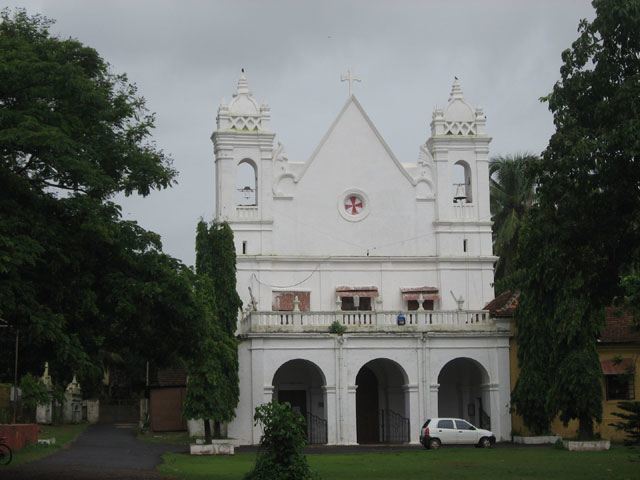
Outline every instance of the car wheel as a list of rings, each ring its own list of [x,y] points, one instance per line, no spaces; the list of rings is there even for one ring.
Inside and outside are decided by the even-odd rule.
[[[431,439],[430,439],[428,444],[429,448],[434,450],[440,448],[441,444],[440,440],[435,438]]]
[[[491,446],[491,442],[489,438],[485,437],[482,437],[479,442],[479,446],[482,448],[490,448]]]

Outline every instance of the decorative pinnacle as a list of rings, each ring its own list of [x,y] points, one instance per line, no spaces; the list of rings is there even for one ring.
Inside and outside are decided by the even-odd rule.
[[[234,97],[238,95],[248,95],[252,92],[250,92],[248,83],[247,78],[244,71],[244,68],[241,69],[241,74],[238,81],[237,88],[237,93],[233,95]]]
[[[450,95],[449,99],[450,103],[452,100],[459,99],[463,99],[463,93],[457,76],[455,76]]]

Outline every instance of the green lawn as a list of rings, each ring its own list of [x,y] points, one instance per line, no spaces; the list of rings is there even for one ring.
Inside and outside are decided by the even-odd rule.
[[[49,455],[62,448],[77,438],[77,436],[87,428],[88,423],[52,426],[40,426],[41,431],[38,438],[56,438],[56,444],[51,446],[37,445],[31,445],[13,453],[13,459],[10,465],[12,467],[36,460]]]
[[[637,480],[640,476],[640,449],[616,446],[606,452],[570,452],[550,447],[502,447],[486,450],[471,448],[444,448],[437,451],[422,450],[401,452],[327,454],[311,454],[307,457],[312,468],[323,480],[423,479],[427,478],[440,480],[453,479],[546,479],[578,480],[596,479]],[[256,455],[243,453],[230,457],[192,457],[186,454],[165,454],[163,464],[158,468],[162,473],[186,480],[224,480],[241,479],[244,473],[251,469]]]

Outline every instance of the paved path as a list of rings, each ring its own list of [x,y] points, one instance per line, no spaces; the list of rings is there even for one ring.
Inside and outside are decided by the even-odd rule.
[[[0,479],[23,480],[88,480],[117,479],[154,480],[162,478],[154,469],[161,461],[161,454],[170,451],[183,451],[184,447],[143,442],[136,439],[134,429],[130,427],[121,427],[110,425],[94,425],[89,427],[67,448],[62,449],[47,457],[13,469],[6,470],[0,469]]]

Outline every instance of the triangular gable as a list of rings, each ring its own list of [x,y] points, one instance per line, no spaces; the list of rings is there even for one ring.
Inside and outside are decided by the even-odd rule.
[[[415,185],[415,181],[396,157],[371,120],[355,96],[351,95],[347,100],[337,116],[310,157],[305,163],[296,180],[296,183],[300,181],[326,142],[333,132],[335,128],[351,103],[354,104],[389,156],[411,185]]]

